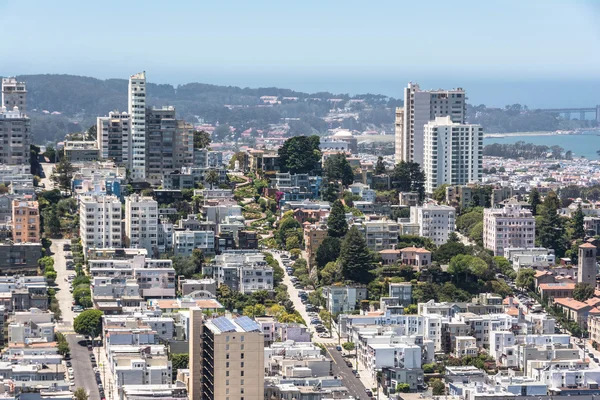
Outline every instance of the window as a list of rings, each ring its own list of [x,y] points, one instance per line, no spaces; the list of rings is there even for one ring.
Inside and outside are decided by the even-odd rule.
[[[229,355],[228,352],[226,355],[226,359],[229,359]]]
[[[240,365],[241,368],[244,368],[244,362],[241,362]]]
[[[241,353],[241,359],[244,359],[244,353]]]

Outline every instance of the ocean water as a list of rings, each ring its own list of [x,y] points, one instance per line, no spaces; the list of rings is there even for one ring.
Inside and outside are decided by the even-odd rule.
[[[577,135],[561,135],[539,136],[529,135],[513,136],[509,136],[501,138],[484,138],[484,146],[490,144],[496,143],[505,144],[512,144],[521,141],[538,145],[545,145],[549,147],[555,145],[562,147],[565,151],[572,150],[574,157],[579,157],[583,156],[590,160],[598,160],[600,158],[596,152],[600,149],[600,132],[584,132],[583,134]]]

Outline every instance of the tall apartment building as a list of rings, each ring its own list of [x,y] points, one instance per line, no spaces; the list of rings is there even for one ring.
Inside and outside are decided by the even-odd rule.
[[[432,193],[439,186],[443,184],[458,185],[480,181],[482,177],[483,143],[483,128],[479,125],[454,123],[449,115],[444,117],[436,117],[434,121],[429,121],[424,127],[423,143],[424,147],[423,160],[423,168],[426,176],[425,189],[427,193]]]
[[[437,246],[444,244],[448,241],[450,233],[455,232],[455,215],[456,211],[454,207],[448,206],[425,204],[427,205],[416,207],[411,207],[410,211],[411,217],[411,223],[415,223],[419,225],[419,236],[430,238]]]
[[[248,317],[231,318],[223,317],[212,319],[202,319],[202,311],[198,308],[190,308],[190,376],[189,399],[194,400],[235,399],[264,399],[264,336],[260,325]]]
[[[121,224],[122,220],[121,211],[121,204],[119,200],[116,196],[109,196],[82,196],[80,199],[80,209],[79,213],[80,223],[80,233],[84,254],[91,248],[122,248],[122,235]]]
[[[125,198],[125,236],[126,246],[132,248],[145,248],[149,254],[153,254],[154,250],[157,249],[158,233],[158,202],[151,197],[134,194]]]
[[[22,113],[26,113],[27,96],[26,83],[17,81],[15,77],[10,77],[8,78],[2,78],[2,103],[0,107],[6,107],[7,110],[11,110],[17,107]]]
[[[484,209],[484,215],[483,240],[485,248],[494,251],[494,256],[504,256],[504,248],[530,248],[534,247],[535,233],[535,219],[530,210],[524,208],[518,203],[509,202],[502,208],[488,208]]]
[[[193,155],[193,126],[181,120],[176,120],[175,109],[172,105],[158,108],[154,107],[146,109],[146,176],[148,181],[155,184],[159,184],[162,180],[163,174],[168,174],[185,166],[191,166],[194,160]]]
[[[30,161],[30,147],[31,143],[30,120],[22,111],[17,108],[9,109],[2,107],[0,109],[0,163],[12,165],[28,165]]]
[[[37,201],[29,201],[13,200],[12,205],[12,228],[13,242],[18,243],[40,243],[40,224],[39,207]]]
[[[131,149],[131,118],[129,114],[125,112],[112,111],[108,116],[97,118],[97,139],[99,151],[99,158],[107,160],[109,159],[118,164],[123,164],[130,169],[130,163],[131,157],[130,153]]]
[[[130,76],[128,91],[128,112],[131,117],[131,160],[129,162],[132,180],[144,180],[146,177],[146,79],[145,72],[141,72]]]
[[[396,111],[396,135],[401,135],[396,137],[396,162],[409,161],[423,164],[424,142],[424,126],[430,121],[442,116],[450,116],[452,122],[464,124],[466,112],[466,100],[464,90],[460,88],[453,90],[438,90],[424,91],[420,89],[419,85],[411,82],[404,90],[404,108]],[[400,142],[400,148],[397,147]]]
[[[404,156],[405,152],[404,145],[404,133],[403,135],[404,127],[404,107],[397,107],[395,113],[395,162],[397,163],[403,160],[405,160]]]

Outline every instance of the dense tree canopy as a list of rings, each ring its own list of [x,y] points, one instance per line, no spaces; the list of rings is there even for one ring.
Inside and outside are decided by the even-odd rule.
[[[321,159],[321,154],[319,146],[321,139],[317,136],[295,136],[285,141],[283,145],[279,148],[280,168],[282,172],[289,172],[293,174],[300,173],[310,173],[311,171],[318,170]]]
[[[86,310],[81,313],[74,319],[73,326],[74,330],[79,334],[90,336],[94,336],[101,334],[102,318],[103,312],[99,310],[91,309],[90,310]]]
[[[323,241],[317,250],[315,260],[319,270],[323,269],[328,263],[337,260],[340,253],[341,243],[340,239],[336,237],[326,237]]]
[[[390,175],[393,187],[402,192],[415,192],[419,194],[419,201],[422,202],[425,197],[425,191],[424,187],[425,179],[425,175],[419,164],[417,163],[401,161],[400,163],[396,164]]]
[[[324,179],[330,182],[335,182],[340,181],[346,186],[352,184],[354,180],[354,173],[344,153],[338,153],[328,157],[324,164],[323,171]]]

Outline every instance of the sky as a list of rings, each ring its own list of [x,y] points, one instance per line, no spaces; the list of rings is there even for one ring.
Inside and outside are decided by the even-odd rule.
[[[123,78],[145,69],[150,82],[177,84],[196,82],[243,86],[277,86],[306,91],[326,91],[356,93],[373,92],[399,97],[407,81],[419,82],[423,88],[464,86],[474,102],[494,103],[530,97],[535,100],[528,85],[561,91],[560,97],[578,96],[585,105],[594,101],[600,87],[600,0],[457,0],[403,1],[305,0],[301,1],[233,0],[208,1],[204,0],[141,1],[135,0],[72,1],[68,0],[0,0],[0,25],[3,32],[3,50],[0,59],[0,76],[42,73],[63,73],[105,78]],[[546,95],[539,95],[538,103],[548,102]],[[567,99],[557,99],[554,106],[561,106]]]

